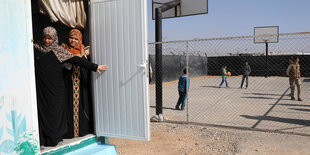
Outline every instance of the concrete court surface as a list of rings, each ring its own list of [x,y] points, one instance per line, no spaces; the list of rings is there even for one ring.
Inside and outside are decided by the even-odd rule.
[[[165,118],[171,121],[187,121],[187,108],[189,122],[236,127],[249,128],[290,132],[310,135],[310,78],[301,78],[301,97],[304,101],[292,101],[288,95],[290,93],[288,77],[249,77],[249,85],[248,89],[240,89],[241,76],[236,76],[228,77],[229,88],[225,88],[225,82],[221,88],[218,88],[221,78],[220,76],[205,76],[203,77],[192,77],[190,83],[190,89],[188,97],[188,104],[184,111],[174,110],[178,98],[177,81],[167,82],[163,83],[163,114]],[[155,115],[155,85],[150,85],[150,114],[151,116]],[[295,89],[295,97],[297,100],[297,86]]]

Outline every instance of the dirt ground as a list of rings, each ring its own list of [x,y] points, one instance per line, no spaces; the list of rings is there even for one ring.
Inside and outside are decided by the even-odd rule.
[[[113,138],[110,138],[110,144],[116,145],[117,153],[121,155],[206,155],[210,154],[231,155],[267,154],[278,155],[303,155],[310,154],[310,136],[301,136],[288,134],[274,133],[226,128],[182,124],[160,123],[151,123],[151,141],[145,142],[130,140],[125,140]]]

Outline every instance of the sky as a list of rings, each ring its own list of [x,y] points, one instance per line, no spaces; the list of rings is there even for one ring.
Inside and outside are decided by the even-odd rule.
[[[310,0],[208,0],[208,14],[199,15],[175,18],[164,19],[162,23],[163,27],[163,41],[184,40],[188,40],[195,39],[238,36],[246,36],[254,34],[254,27],[271,26],[279,26],[279,33],[310,32]],[[155,22],[152,18],[152,0],[147,0],[148,4],[148,36],[149,42],[155,42]]]

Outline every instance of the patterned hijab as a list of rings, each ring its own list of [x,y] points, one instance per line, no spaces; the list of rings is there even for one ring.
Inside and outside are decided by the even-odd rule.
[[[56,29],[52,27],[45,27],[43,31],[43,38],[45,35],[49,35],[52,38],[53,42],[50,46],[45,46],[44,44],[38,45],[40,44],[34,44],[34,47],[38,50],[44,53],[49,53],[47,52],[53,51],[60,63],[69,59],[73,57],[74,55],[69,52],[60,46],[58,44],[58,38]]]
[[[63,47],[71,53],[75,55],[81,55],[79,56],[83,55],[83,51],[81,50],[83,50],[85,46],[82,43],[82,33],[77,29],[72,29],[69,33],[69,37],[70,37],[74,35],[76,35],[78,39],[78,43],[76,47],[69,46],[71,45],[68,43],[63,43],[61,46]]]

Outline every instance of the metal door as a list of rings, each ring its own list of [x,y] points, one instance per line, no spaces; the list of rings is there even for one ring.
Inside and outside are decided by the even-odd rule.
[[[96,73],[93,76],[93,94],[95,114],[95,128],[97,136],[102,136],[141,140],[150,140],[148,86],[148,76],[147,63],[148,59],[147,48],[147,23],[146,0],[90,0],[90,6],[91,56],[93,62],[100,64],[108,64],[109,70],[100,75]]]

